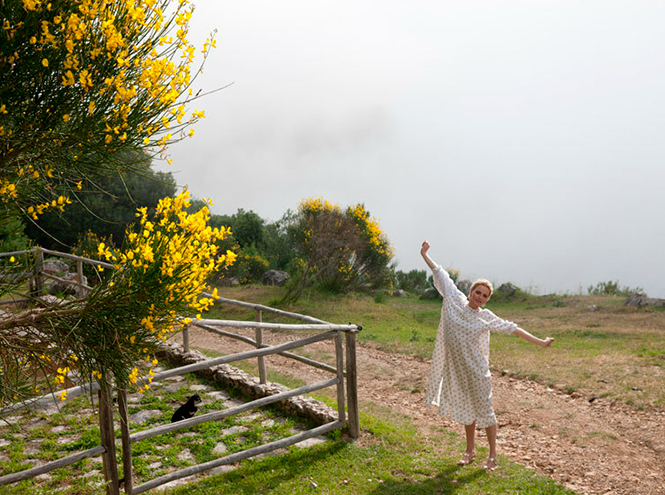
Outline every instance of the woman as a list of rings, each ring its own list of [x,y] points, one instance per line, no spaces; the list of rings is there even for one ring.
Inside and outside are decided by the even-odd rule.
[[[465,425],[466,441],[466,451],[457,464],[462,466],[471,463],[475,457],[475,428],[486,429],[489,445],[489,457],[484,469],[492,472],[497,466],[496,442],[497,428],[496,418],[492,405],[491,375],[489,368],[489,331],[516,335],[529,342],[545,347],[550,346],[554,339],[548,337],[544,340],[535,337],[512,322],[499,318],[490,311],[481,307],[489,300],[493,290],[490,282],[482,279],[475,282],[470,289],[468,298],[457,288],[448,274],[428,256],[429,242],[423,241],[421,255],[433,272],[434,285],[443,297],[443,307],[431,365],[426,398],[427,405],[438,405],[440,414],[444,416],[449,414],[453,420]]]

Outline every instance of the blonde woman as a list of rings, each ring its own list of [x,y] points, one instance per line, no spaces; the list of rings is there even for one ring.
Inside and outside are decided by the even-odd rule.
[[[466,451],[457,464],[462,466],[471,463],[475,457],[475,428],[486,429],[489,445],[489,457],[484,467],[486,471],[493,471],[497,466],[496,438],[497,434],[497,421],[492,405],[491,375],[489,368],[489,331],[516,335],[525,340],[543,347],[549,347],[554,339],[548,337],[543,340],[518,327],[515,323],[501,319],[483,307],[490,298],[493,290],[491,283],[483,279],[476,281],[470,289],[468,298],[457,288],[446,271],[429,257],[430,243],[423,241],[421,255],[433,273],[434,284],[443,298],[442,311],[435,344],[429,376],[426,398],[427,405],[437,405],[442,416],[450,415],[452,420],[464,424],[466,437]]]

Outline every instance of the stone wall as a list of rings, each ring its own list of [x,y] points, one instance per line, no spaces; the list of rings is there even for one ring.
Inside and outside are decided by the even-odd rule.
[[[283,385],[269,382],[265,384],[260,384],[258,378],[228,364],[222,364],[203,370],[195,372],[196,375],[202,376],[209,380],[219,383],[221,387],[234,389],[251,400],[257,399],[290,390],[289,388]],[[295,415],[312,421],[318,424],[325,424],[336,420],[339,416],[335,410],[319,401],[309,397],[297,396],[272,404],[289,415]],[[185,352],[180,344],[170,343],[163,346],[162,350],[158,353],[158,357],[177,367],[197,363],[208,359],[198,351]]]

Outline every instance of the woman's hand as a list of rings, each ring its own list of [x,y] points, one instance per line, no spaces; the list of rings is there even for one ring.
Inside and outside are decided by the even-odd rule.
[[[542,342],[541,346],[545,348],[550,346],[554,341],[554,339],[550,337],[546,337]]]
[[[424,257],[429,249],[430,248],[430,244],[425,239],[422,244],[421,251],[420,251],[422,256]]]

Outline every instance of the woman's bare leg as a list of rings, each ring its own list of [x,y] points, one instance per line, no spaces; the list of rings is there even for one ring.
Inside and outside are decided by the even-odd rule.
[[[466,450],[462,458],[457,464],[460,465],[466,465],[470,463],[475,457],[475,436],[476,422],[469,425],[464,425],[465,429],[466,441]]]
[[[486,467],[487,469],[492,470],[497,467],[497,460],[496,462],[497,454],[496,449],[497,427],[497,423],[485,429],[489,444],[489,458]]]

